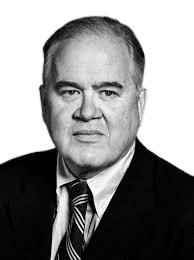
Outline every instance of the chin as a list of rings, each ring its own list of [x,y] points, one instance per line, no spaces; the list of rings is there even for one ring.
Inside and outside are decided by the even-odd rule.
[[[74,158],[73,160],[78,166],[83,167],[92,168],[96,168],[101,167],[99,166],[103,164],[103,163],[102,159],[96,156],[94,155],[96,154],[86,154],[88,155],[84,154],[83,156],[83,154],[77,158]]]
[[[105,158],[107,157],[101,155],[97,154],[93,152],[93,153],[82,153],[76,155],[75,153],[74,156],[68,158],[68,160],[75,170],[81,172],[91,172],[98,171],[104,168],[105,168],[106,161]]]

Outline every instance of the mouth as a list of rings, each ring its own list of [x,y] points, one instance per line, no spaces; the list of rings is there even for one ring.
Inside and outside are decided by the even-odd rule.
[[[76,131],[72,134],[76,136],[77,135],[103,135],[103,133],[97,130],[80,130]]]
[[[101,132],[97,130],[78,130],[73,133],[73,137],[74,135],[76,139],[77,140],[81,142],[91,143],[95,143],[99,141],[99,140],[104,134]]]

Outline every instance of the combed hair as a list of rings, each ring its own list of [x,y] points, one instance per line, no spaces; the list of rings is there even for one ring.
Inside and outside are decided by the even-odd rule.
[[[121,23],[117,20],[109,17],[94,16],[90,16],[73,20],[69,22],[60,28],[48,39],[43,48],[44,57],[43,78],[43,83],[45,86],[49,83],[53,76],[52,76],[54,69],[53,62],[54,56],[59,46],[69,40],[81,35],[87,35],[95,34],[101,36],[110,35],[118,38],[124,41],[128,49],[129,55],[133,61],[131,75],[134,85],[138,88],[140,88],[142,84],[144,71],[145,62],[145,58],[143,50],[140,44],[133,31],[127,26]]]

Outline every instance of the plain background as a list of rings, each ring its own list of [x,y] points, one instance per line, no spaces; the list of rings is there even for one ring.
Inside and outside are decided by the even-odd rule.
[[[193,97],[194,93],[194,28],[193,1],[163,0],[108,1],[104,0],[92,1],[41,0],[35,1],[13,0],[11,1],[2,1],[0,5],[0,126],[0,163],[17,156],[36,151],[50,149],[53,145],[41,117],[41,111],[39,97],[39,87],[41,80],[43,58],[42,53],[42,46],[54,31],[70,20],[83,16],[94,15],[104,15],[113,17],[128,25],[133,29],[141,43],[146,55],[146,64],[144,86],[148,91],[148,97],[144,120],[138,135],[140,140],[152,151],[194,176],[194,155],[193,151],[194,143],[194,119],[193,115],[194,109]]]

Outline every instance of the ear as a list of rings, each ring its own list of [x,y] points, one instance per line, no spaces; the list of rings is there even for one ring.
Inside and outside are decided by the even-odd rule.
[[[39,88],[40,95],[40,99],[41,103],[42,113],[43,120],[46,124],[46,96],[45,85],[41,85]]]
[[[142,88],[143,89],[140,89],[138,98],[138,102],[139,118],[139,126],[140,126],[142,122],[145,109],[145,107],[147,99],[147,90]]]

